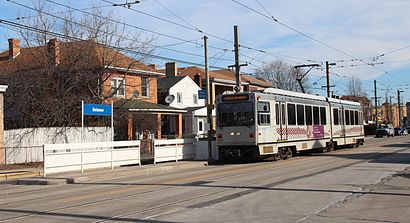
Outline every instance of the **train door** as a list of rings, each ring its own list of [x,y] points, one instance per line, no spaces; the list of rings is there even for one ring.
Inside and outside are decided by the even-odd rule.
[[[344,108],[342,108],[338,111],[340,111],[341,123],[341,129],[343,140],[343,145],[347,144],[346,143],[346,120],[345,115],[346,113]]]
[[[286,113],[285,102],[280,102],[276,103],[276,121],[279,128],[279,139],[282,140],[286,140],[288,139],[288,135],[286,117]]]

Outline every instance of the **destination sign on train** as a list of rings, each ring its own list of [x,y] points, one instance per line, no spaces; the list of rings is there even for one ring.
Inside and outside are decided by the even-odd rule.
[[[249,100],[249,95],[223,95],[222,97],[222,101],[244,101]]]

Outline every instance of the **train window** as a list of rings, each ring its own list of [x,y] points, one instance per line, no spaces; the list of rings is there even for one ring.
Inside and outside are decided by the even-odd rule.
[[[257,106],[258,108],[258,112],[269,113],[270,111],[270,106],[269,102],[258,102]]]
[[[353,124],[358,125],[359,123],[359,116],[358,111],[354,111],[355,121],[355,123]]]
[[[251,102],[230,102],[228,103],[222,103],[218,105],[217,110],[218,114],[217,121],[218,126],[222,127],[231,126],[253,126],[255,123],[255,108]]]
[[[306,123],[306,125],[312,125],[312,106],[305,106]]]
[[[335,125],[339,125],[339,110],[336,108],[334,108],[333,111],[333,124]]]
[[[257,106],[258,108],[258,124],[263,125],[269,125],[270,123],[270,106],[269,102],[258,102]]]
[[[297,124],[300,125],[305,125],[305,119],[304,106],[302,105],[297,105]]]
[[[313,109],[313,123],[314,125],[318,125],[320,124],[319,113],[319,107],[314,106]]]
[[[350,125],[349,110],[345,110],[345,125]]]
[[[277,102],[275,105],[276,120],[276,125],[279,125],[279,120],[280,116],[279,109],[279,105]]]
[[[287,108],[288,120],[288,125],[296,125],[296,111],[295,104],[287,104]]]
[[[320,113],[321,125],[325,125],[327,124],[326,119],[326,109],[324,107],[320,107]]]
[[[355,121],[354,120],[354,111],[352,110],[350,110],[350,125],[354,125]]]

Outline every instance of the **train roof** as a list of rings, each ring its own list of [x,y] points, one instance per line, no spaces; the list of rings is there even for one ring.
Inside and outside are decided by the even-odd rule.
[[[361,104],[360,103],[351,101],[343,100],[335,98],[329,98],[322,96],[309,94],[297,92],[290,91],[274,88],[267,88],[261,93],[269,94],[273,94],[283,96],[299,98],[306,99],[316,100],[323,101],[327,101],[335,103],[342,103],[348,105],[357,106],[361,106]]]

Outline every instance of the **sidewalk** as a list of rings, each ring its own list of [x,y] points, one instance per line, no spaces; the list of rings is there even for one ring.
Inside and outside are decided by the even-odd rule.
[[[151,174],[163,173],[185,169],[190,169],[204,167],[208,163],[205,161],[181,161],[177,162],[170,162],[137,166],[127,166],[115,167],[114,169],[106,168],[89,170],[85,170],[84,173],[78,172],[69,172],[54,174],[48,174],[47,177],[43,177],[43,168],[35,168],[12,170],[4,170],[0,171],[0,181],[11,180],[17,180],[17,184],[22,185],[50,185],[63,184],[82,183],[92,181],[111,179],[130,176],[135,176]]]
[[[7,170],[0,170],[0,182],[6,180],[18,179],[23,178],[31,177],[42,176],[42,168],[38,167],[39,168],[26,168]]]

